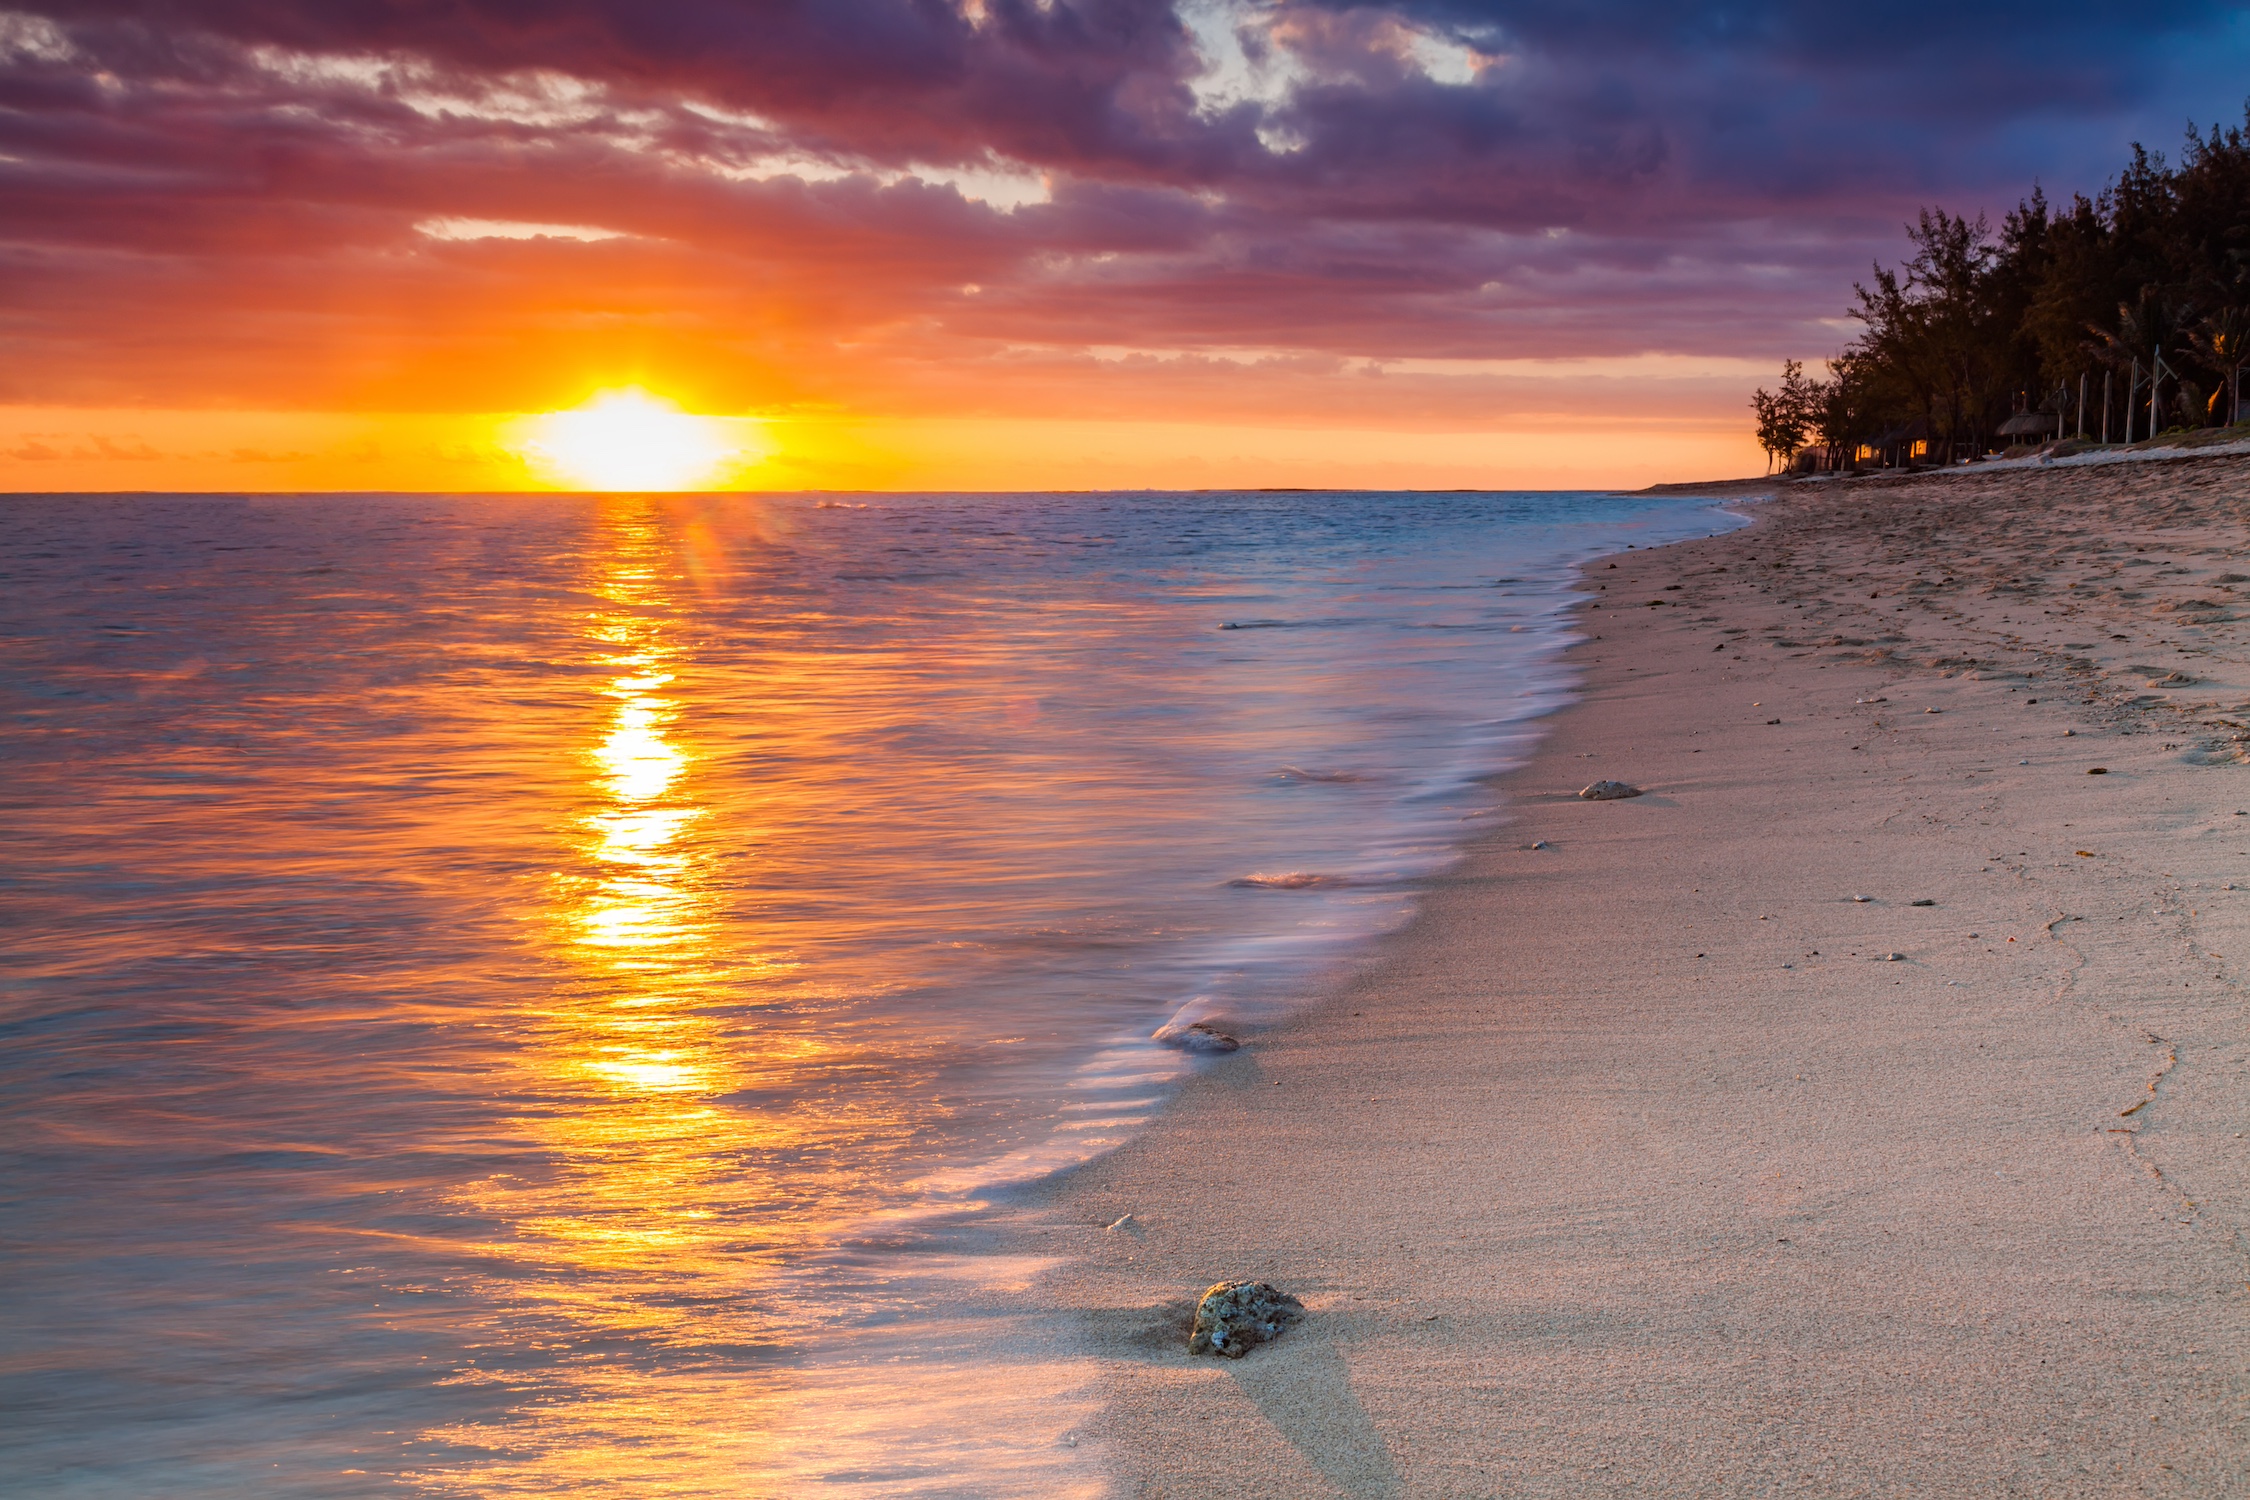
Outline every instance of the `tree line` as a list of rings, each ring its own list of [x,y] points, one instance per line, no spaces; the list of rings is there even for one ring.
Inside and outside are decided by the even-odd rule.
[[[1943,462],[1989,452],[2003,424],[2021,413],[2045,414],[2048,432],[2119,440],[2236,421],[2250,329],[2250,104],[2242,127],[2190,129],[2176,166],[2135,143],[2129,164],[2100,193],[2055,208],[2037,186],[2000,225],[1926,208],[1907,232],[1912,252],[1898,267],[1874,266],[1872,284],[1855,284],[1852,314],[1863,330],[1829,362],[1829,379],[1810,379],[1797,361],[1786,362],[1779,391],[1758,390],[1752,401],[1762,448],[1783,464],[1814,443],[1845,456],[1873,447],[1889,458],[1924,442],[1926,461]]]

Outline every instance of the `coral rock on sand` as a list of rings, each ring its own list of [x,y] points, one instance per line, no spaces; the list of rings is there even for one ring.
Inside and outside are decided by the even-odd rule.
[[[1188,1352],[1239,1358],[1251,1348],[1275,1338],[1305,1315],[1301,1301],[1263,1282],[1234,1281],[1215,1284],[1204,1293],[1197,1306]]]
[[[1153,1034],[1153,1039],[1191,1052],[1214,1053],[1227,1053],[1240,1049],[1240,1041],[1211,1022],[1200,1021],[1186,1024],[1167,1024]]]
[[[1615,780],[1599,780],[1582,789],[1577,795],[1584,800],[1615,800],[1638,797],[1644,794],[1641,788]]]

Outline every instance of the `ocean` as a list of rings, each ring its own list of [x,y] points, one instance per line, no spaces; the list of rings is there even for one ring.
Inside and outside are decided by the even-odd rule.
[[[1095,1484],[1073,1442],[1085,1366],[1027,1320],[1035,1260],[946,1253],[948,1230],[1129,1136],[1202,1060],[1155,1035],[1197,1020],[1238,1030],[1301,1001],[1411,912],[1416,884],[1505,814],[1487,780],[1523,759],[1543,716],[1569,699],[1574,567],[1588,557],[1734,526],[1711,500],[1593,493],[1261,493],[828,496],[0,496],[0,1409],[0,1490],[48,1496],[1055,1495]]]

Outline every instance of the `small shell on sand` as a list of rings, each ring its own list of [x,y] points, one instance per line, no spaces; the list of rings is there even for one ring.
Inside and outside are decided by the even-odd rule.
[[[1230,1053],[1240,1048],[1241,1042],[1212,1022],[1198,1021],[1185,1024],[1172,1023],[1158,1029],[1153,1035],[1153,1040],[1191,1052],[1211,1054]]]
[[[1906,955],[1899,952],[1890,952],[1885,955],[1884,961],[1889,962],[1902,962],[1906,961]]]
[[[1585,800],[1619,800],[1645,795],[1642,789],[1624,782],[1612,780],[1599,780],[1583,788],[1576,796]]]

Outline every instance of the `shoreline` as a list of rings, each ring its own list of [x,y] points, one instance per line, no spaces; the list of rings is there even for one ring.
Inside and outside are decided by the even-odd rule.
[[[1746,529],[1592,564],[1574,661],[1587,676],[1527,766],[1497,780],[1512,815],[1427,887],[1419,914],[1334,989],[1210,1066],[1134,1141],[1027,1196],[1055,1266],[1038,1284],[1095,1363],[1102,1416],[1080,1429],[1118,1495],[1267,1494],[2222,1493],[2250,1473],[2231,1425],[2232,1372],[2245,1368],[2246,1152],[2233,1130],[2250,1102],[2239,975],[2250,971],[2250,852],[2250,751],[2250,675],[2221,560],[2244,557],[2250,534],[2218,504],[2250,497],[2250,464],[2201,460],[1783,488]],[[1181,1320],[1204,1284],[1260,1277],[1305,1298],[1308,1322],[1238,1363],[1187,1357]],[[1647,787],[1641,799],[1586,804],[1574,790],[1604,776]],[[2199,669],[2148,688],[2176,651]]]

